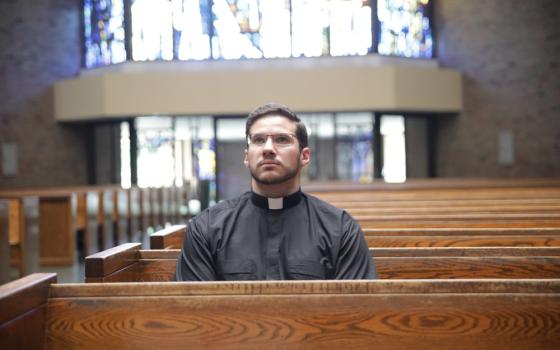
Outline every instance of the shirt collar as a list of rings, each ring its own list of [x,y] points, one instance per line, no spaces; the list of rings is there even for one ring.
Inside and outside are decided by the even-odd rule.
[[[302,193],[300,189],[294,193],[284,197],[273,198],[267,197],[262,196],[254,192],[251,192],[251,199],[253,203],[257,206],[265,209],[276,210],[281,210],[290,208],[296,205],[300,202],[302,198]]]

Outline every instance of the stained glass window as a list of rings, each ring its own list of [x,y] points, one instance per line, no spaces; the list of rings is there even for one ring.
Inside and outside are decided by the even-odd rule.
[[[172,0],[173,24],[173,29],[175,41],[175,57],[181,60],[188,60],[192,59],[197,60],[207,59],[211,57],[210,44],[211,8],[211,0]]]
[[[382,54],[421,58],[432,58],[432,34],[430,21],[428,13],[429,0],[377,0],[377,15],[380,22],[378,52]]]
[[[362,182],[370,182],[373,178],[373,149],[372,145],[373,139],[373,132],[374,116],[370,113],[338,113],[336,117],[337,151],[337,170],[338,178]]]
[[[366,55],[370,50],[372,42],[371,7],[367,5],[367,1],[355,0],[346,1],[341,0],[337,1],[330,1],[330,19],[329,23],[330,45],[330,54],[334,56],[349,55]]]
[[[173,19],[172,2],[169,0],[132,0],[131,9],[132,37],[132,53],[133,59],[137,61],[154,60],[173,60]]]
[[[84,34],[85,66],[89,68],[99,66],[123,62],[126,60],[124,19],[124,9],[123,0],[84,0]]]
[[[367,1],[357,0],[292,0],[292,56],[297,57],[303,56],[310,57],[329,55],[337,56],[342,55],[364,55],[368,53],[372,43],[371,9]]]
[[[213,15],[214,33],[212,40],[213,58],[235,59],[242,58],[263,58],[262,39],[260,31],[265,18],[269,19],[271,14],[266,12],[273,8],[270,1],[264,1],[261,8],[257,0],[214,0],[212,8]]]
[[[428,58],[432,57],[432,34],[429,14],[430,0],[197,0],[84,0],[85,58],[86,68],[125,61],[127,56],[125,41],[131,49],[130,55],[134,61],[157,60],[192,60],[258,58],[364,55],[376,51],[382,54]],[[372,50],[373,27],[371,6],[376,6],[379,25],[376,31],[378,46]],[[125,39],[125,22],[129,25],[130,32]],[[130,11],[125,11],[124,5],[130,6]]]

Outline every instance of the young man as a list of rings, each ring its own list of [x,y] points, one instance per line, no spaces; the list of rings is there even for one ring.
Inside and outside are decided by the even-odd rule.
[[[252,190],[237,198],[225,201],[203,211],[189,222],[181,253],[177,263],[176,280],[181,281],[244,280],[329,279],[372,279],[376,277],[375,268],[362,232],[357,222],[344,211],[300,191],[300,177],[302,168],[308,164],[311,156],[306,128],[297,116],[286,107],[278,104],[267,104],[259,107],[249,114],[246,124],[247,146],[245,150],[244,163],[252,175]]]

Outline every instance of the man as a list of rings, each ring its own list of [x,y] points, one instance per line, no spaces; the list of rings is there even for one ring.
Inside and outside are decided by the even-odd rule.
[[[295,114],[286,107],[278,104],[267,104],[257,108],[249,114],[246,124],[247,146],[245,150],[244,163],[252,175],[252,190],[234,199],[224,201],[203,211],[188,223],[181,254],[178,260],[176,275],[178,281],[323,279],[372,279],[376,277],[375,268],[360,227],[346,212],[300,191],[300,177],[302,168],[309,163],[311,155],[306,127]]]

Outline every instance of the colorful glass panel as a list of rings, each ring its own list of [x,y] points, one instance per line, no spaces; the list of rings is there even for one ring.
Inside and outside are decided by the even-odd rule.
[[[330,1],[330,19],[329,23],[330,45],[330,54],[333,56],[350,55],[365,55],[370,51],[372,44],[371,8],[367,1],[357,0],[340,0],[336,1]]]
[[[211,16],[210,14],[211,0],[172,0],[173,26],[175,44],[175,57],[181,60],[201,60],[211,58],[210,43],[210,30]]]
[[[158,60],[172,60],[174,56],[173,43],[174,34],[173,31],[173,9],[171,0],[132,0],[131,9],[132,37],[132,56],[135,61]]]
[[[123,0],[84,0],[84,34],[85,66],[88,68],[123,62],[126,60],[124,20],[124,7]]]
[[[432,58],[432,34],[430,21],[428,13],[429,0],[378,0],[377,13],[380,25],[378,51],[381,54],[420,58]]]
[[[260,6],[258,0],[214,0],[212,8],[214,29],[214,35],[212,39],[213,58],[235,59],[244,58],[261,58],[264,56],[262,46],[262,36],[260,30],[263,25],[264,18],[270,18],[268,13],[263,13],[264,10],[270,11],[272,7],[263,5],[270,5],[270,1],[266,1]]]

